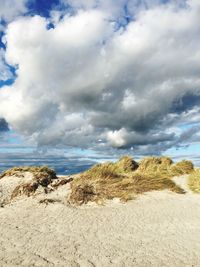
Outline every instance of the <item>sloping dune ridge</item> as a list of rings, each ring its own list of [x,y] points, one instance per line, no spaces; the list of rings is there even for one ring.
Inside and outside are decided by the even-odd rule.
[[[42,188],[48,184],[38,184],[38,193],[31,195],[32,189],[27,191],[18,186],[17,194],[12,195],[12,201],[7,200],[12,188],[16,187],[12,176],[7,176],[0,179],[0,183],[2,206],[0,210],[0,266],[57,266],[88,267],[92,266],[101,267],[114,266],[112,267],[135,266],[175,266],[179,267],[186,266],[200,266],[200,195],[192,193],[187,186],[188,175],[183,175],[172,179],[176,184],[185,190],[186,194],[178,194],[168,190],[147,192],[126,203],[121,202],[116,198],[107,201],[102,205],[98,205],[94,202],[79,206],[70,204],[68,200],[70,193],[70,177],[61,177],[53,181],[47,189]],[[18,181],[34,184],[35,180],[30,172],[22,177],[16,177]]]

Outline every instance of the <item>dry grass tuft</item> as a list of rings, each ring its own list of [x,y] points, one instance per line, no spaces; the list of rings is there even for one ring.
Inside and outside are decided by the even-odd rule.
[[[166,157],[147,157],[149,158],[145,158],[140,162],[139,167],[137,170],[138,172],[143,174],[168,178],[171,178],[175,176],[186,174],[190,174],[194,169],[193,163],[191,161],[185,160],[179,162],[175,164],[173,164],[173,162],[170,158]]]
[[[64,185],[71,182],[72,180],[73,182],[73,178],[71,176],[70,178],[66,178],[58,179],[54,180],[51,184],[52,187],[56,189],[57,188],[60,186]]]
[[[104,179],[117,178],[119,175],[117,166],[113,163],[107,162],[109,163],[98,164],[92,167],[92,168],[85,172],[85,174],[91,177],[93,177],[93,179],[97,179],[101,177],[104,177]]]
[[[196,193],[200,193],[200,169],[196,169],[196,170],[192,172],[189,176],[188,181],[188,185],[191,190]]]
[[[89,201],[93,201],[99,203],[103,203],[107,199],[118,198],[123,201],[127,201],[134,198],[137,194],[146,192],[154,190],[161,190],[168,189],[174,192],[179,193],[184,193],[184,190],[177,186],[172,180],[158,176],[139,172],[140,171],[126,171],[127,169],[123,171],[118,166],[118,162],[116,163],[109,163],[99,164],[93,167],[89,170],[82,174],[76,180],[75,178],[71,184],[70,202],[79,205],[88,203]]]
[[[85,173],[89,175],[89,176],[96,177],[96,178],[100,177],[104,177],[104,179],[114,178],[118,178],[121,175],[135,171],[138,167],[138,163],[128,156],[123,156],[125,157],[120,158],[120,160],[114,163],[109,162],[101,164],[98,164],[94,166]]]
[[[47,204],[45,205],[56,203],[61,203],[61,200],[60,199],[46,198],[44,199],[42,199],[38,202],[41,204]]]
[[[194,167],[192,162],[187,160],[183,160],[171,166],[171,170],[170,168],[171,174],[172,176],[176,176],[185,174],[189,174],[194,171]]]
[[[145,158],[140,161],[138,171],[139,173],[154,176],[152,175],[156,176],[170,178],[170,169],[173,162],[170,158],[166,157],[148,157],[146,158]]]
[[[11,176],[22,177],[24,173],[29,172],[33,174],[34,178],[34,180],[43,186],[47,186],[53,179],[57,179],[57,177],[55,171],[45,166],[31,167],[28,166],[24,167],[15,167],[10,169],[6,171],[1,174],[0,179],[6,176]]]
[[[28,196],[28,197],[34,194],[38,187],[38,183],[36,182],[32,182],[34,183],[28,183],[17,186],[12,193],[11,198],[11,200],[17,197],[24,195]]]
[[[70,197],[70,202],[74,204],[78,204],[79,205],[88,203],[89,201],[93,201],[97,202],[100,201],[100,197],[101,198],[96,190],[95,186],[91,184],[91,185],[88,183],[78,183],[78,181],[75,182],[77,183],[73,183],[72,186],[72,191]]]
[[[128,156],[124,156],[120,158],[119,161],[118,161],[114,164],[116,167],[119,173],[120,172],[130,172],[135,171],[138,167],[139,166],[137,162],[132,159],[132,158]]]
[[[33,195],[40,185],[43,189],[45,193],[48,193],[50,189],[48,187],[49,184],[57,178],[55,171],[49,168],[44,166],[45,167],[15,167],[4,172],[0,177],[0,179],[11,176],[17,177],[15,178],[20,180],[18,185],[13,191],[11,195],[11,200],[16,197],[24,195],[29,197],[29,196]],[[27,181],[26,178],[26,173],[32,173],[31,180]],[[20,178],[24,178],[21,181]]]

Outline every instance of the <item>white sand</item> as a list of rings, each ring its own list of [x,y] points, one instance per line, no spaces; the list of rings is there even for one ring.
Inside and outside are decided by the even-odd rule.
[[[66,199],[69,185],[65,185],[55,193],[50,194],[52,198],[61,200],[61,203],[45,204],[39,204],[39,199],[44,199],[44,195],[33,198],[24,198],[0,209],[0,266],[39,266],[74,267],[79,266],[84,267],[97,266],[95,267],[152,266],[164,267],[162,266],[179,267],[200,266],[200,196],[190,193],[181,195],[166,191],[162,192],[152,192],[141,196],[135,200],[124,204],[114,201],[103,207],[98,207],[93,204],[77,208],[67,205]],[[176,178],[177,183],[186,188],[185,177]]]

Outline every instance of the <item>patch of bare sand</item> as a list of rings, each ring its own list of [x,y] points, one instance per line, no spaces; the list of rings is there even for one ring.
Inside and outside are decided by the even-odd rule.
[[[110,202],[105,206],[98,206],[92,204],[76,208],[67,204],[66,199],[69,188],[69,184],[61,186],[57,191],[47,195],[21,199],[0,209],[0,266],[58,266],[87,267],[94,266],[98,267],[149,266],[175,266],[179,267],[200,266],[200,196],[188,193],[181,195],[166,191],[160,192],[152,192],[142,195],[135,200],[122,204],[117,201]],[[39,202],[46,198],[60,201],[48,204]],[[185,177],[174,179],[178,184],[186,185]]]

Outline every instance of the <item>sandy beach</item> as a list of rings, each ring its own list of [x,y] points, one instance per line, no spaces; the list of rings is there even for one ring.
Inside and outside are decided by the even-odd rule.
[[[179,267],[186,266],[200,266],[200,196],[187,191],[185,196],[167,191],[155,191],[144,194],[126,204],[122,204],[116,199],[103,206],[98,206],[94,203],[77,207],[69,205],[66,200],[69,192],[69,184],[61,186],[57,191],[45,196],[29,197],[24,197],[0,209],[0,266],[51,266],[88,267],[93,266],[97,267],[150,266],[175,266]],[[186,181],[186,176],[174,179],[177,183],[187,190]],[[46,197],[55,199],[55,203],[39,203]]]
[[[200,267],[200,0],[0,0],[0,267]]]

